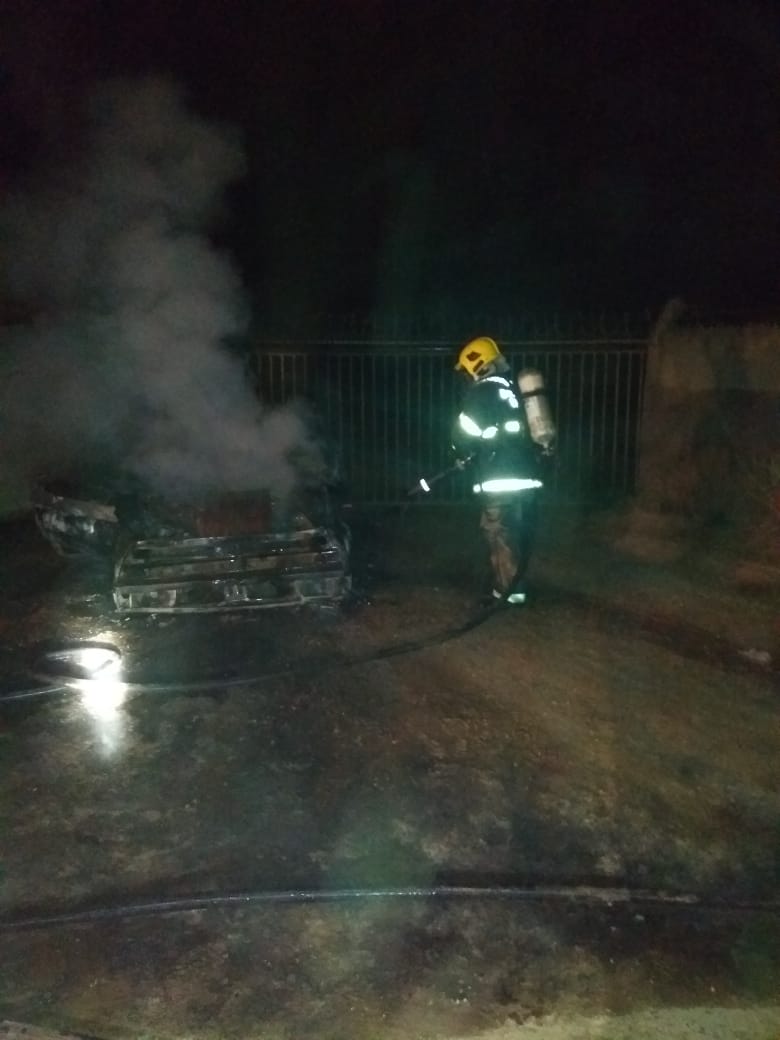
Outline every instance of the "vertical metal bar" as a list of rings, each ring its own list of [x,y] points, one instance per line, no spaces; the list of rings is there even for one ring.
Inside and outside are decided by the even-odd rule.
[[[436,391],[435,398],[437,415],[444,416],[448,411],[448,403],[445,397],[445,386],[443,376],[444,366],[439,364],[436,381]],[[433,438],[435,464],[433,469],[440,469],[443,456],[443,450],[440,438],[436,436],[437,431],[434,430]],[[443,491],[447,493],[448,489],[441,489]]]
[[[347,446],[347,454],[349,461],[349,470],[353,471],[353,445],[348,442],[352,441],[347,426],[346,406],[348,401],[348,388],[349,364],[349,355],[345,353],[343,348],[339,348],[339,363],[338,370],[339,374],[338,389],[339,441]]]
[[[338,389],[334,376],[334,358],[331,350],[327,350],[325,356],[325,378],[327,393],[327,408],[326,421],[330,436],[336,436],[334,426],[334,410],[337,409],[338,403],[337,399]],[[343,445],[338,440],[339,450],[343,455]]]
[[[423,460],[424,454],[424,438],[423,399],[423,382],[426,357],[421,351],[417,356],[416,373],[417,378],[416,401],[415,449],[412,455],[412,463],[419,475],[425,472]],[[414,474],[410,474],[411,478],[414,479]]]
[[[647,350],[645,349],[639,354],[639,376],[638,380],[635,437],[634,486],[635,490],[638,486],[641,468],[642,428],[642,416],[644,401],[644,390],[647,368]]]
[[[354,425],[351,410],[351,395],[350,391],[351,369],[351,359],[349,347],[339,349],[339,408],[340,440],[346,447],[346,455],[350,472],[354,472],[354,454],[355,450],[354,437]]]
[[[336,439],[341,446],[341,450],[344,455],[344,461],[346,461],[344,439],[341,435],[341,388],[340,371],[341,359],[337,348],[331,347],[330,362],[330,380],[333,391],[331,405],[331,422]]]
[[[590,391],[590,425],[589,448],[589,471],[592,472],[594,460],[595,452],[596,416],[596,376],[598,361],[598,354],[593,350],[590,355],[592,360],[591,368]]]
[[[601,447],[599,457],[599,478],[603,480],[602,473],[606,466],[606,411],[607,389],[609,385],[609,350],[603,349],[604,367],[604,380],[601,395]]]
[[[406,396],[407,400],[406,419],[406,456],[403,474],[404,483],[409,483],[408,479],[409,475],[408,471],[409,463],[412,453],[412,425],[415,424],[415,429],[418,421],[418,416],[413,414],[412,409],[412,389],[411,376],[412,354],[408,353],[406,360]],[[400,500],[401,489],[399,488],[396,496],[396,500]],[[418,383],[419,381],[419,371],[418,373]]]
[[[329,426],[335,439],[339,446],[340,454],[345,470],[349,471],[350,467],[349,448],[345,441],[342,428],[344,403],[343,398],[343,389],[341,377],[341,348],[331,343],[327,348],[328,352],[328,362],[327,381],[330,392]]]
[[[369,433],[366,422],[366,371],[367,359],[364,351],[360,356],[360,439],[361,443],[360,460],[360,474],[361,482],[366,481],[369,472],[368,455]]]
[[[350,348],[350,438],[352,442],[352,472],[358,473],[361,471],[364,436],[361,407],[360,388],[363,355]]]
[[[372,392],[371,398],[372,416],[372,437],[371,441],[372,447],[370,473],[371,495],[371,503],[375,504],[379,492],[379,488],[377,460],[379,439],[380,405],[377,390],[377,375],[379,358],[376,352],[371,351],[371,370]]]
[[[388,473],[389,453],[388,448],[389,426],[389,416],[388,397],[387,393],[389,381],[389,357],[385,348],[383,356],[384,364],[384,378],[382,382],[383,428],[383,443],[382,466],[383,479],[382,488],[382,498],[383,502],[387,501],[389,484],[388,477]]]
[[[401,394],[400,387],[400,380],[401,356],[396,347],[396,353],[394,361],[395,377],[395,399],[394,403],[395,419],[395,426],[394,441],[391,452],[391,459],[397,464],[400,457],[400,451],[401,447],[400,442],[400,398]],[[397,485],[397,477],[392,481],[391,490],[391,498],[394,502],[396,495],[394,485]],[[398,316],[396,313],[396,323]]]
[[[434,453],[433,451],[434,439],[435,415],[437,414],[434,403],[435,399],[434,386],[435,373],[436,369],[435,362],[435,355],[431,355],[429,359],[428,374],[429,374],[428,387],[428,414],[425,464],[433,469]]]
[[[429,405],[429,427],[427,449],[428,454],[427,461],[430,472],[439,469],[439,454],[441,450],[442,433],[441,429],[442,419],[444,415],[444,403],[441,399],[441,362],[438,355],[433,355],[430,360]]]
[[[336,381],[337,391],[336,402],[338,433],[339,442],[342,446],[342,451],[346,465],[350,472],[354,472],[354,446],[349,414],[349,360],[347,352],[348,348],[339,347],[337,355],[337,376]]]
[[[620,352],[614,351],[615,365],[614,392],[613,417],[613,433],[610,492],[614,492],[616,488],[618,445],[619,408],[621,389],[621,356]]]
[[[585,421],[584,414],[585,372],[585,355],[582,351],[580,354],[578,400],[578,428],[577,461],[577,482],[578,496],[581,495],[584,481],[583,448],[585,434],[584,425]]]
[[[625,408],[623,438],[624,442],[623,449],[623,471],[621,485],[621,490],[625,493],[629,486],[629,464],[630,432],[633,398],[633,352],[626,352],[627,376],[623,399]]]
[[[561,384],[561,352],[555,353],[555,369],[556,373],[555,378],[555,403],[558,414],[556,421],[558,425],[558,429],[562,431],[561,444],[561,463],[565,465],[565,461],[566,445],[568,444],[569,434],[566,417],[562,407]],[[557,493],[560,483],[560,470],[556,467],[553,480],[553,488]]]
[[[354,470],[353,441],[352,430],[349,423],[349,356],[348,347],[339,347],[338,376],[338,409],[339,439],[343,445],[344,457],[350,472]]]
[[[563,417],[564,443],[562,447],[562,458],[563,464],[561,468],[560,483],[564,496],[577,495],[577,477],[573,461],[573,449],[575,433],[573,426],[573,420],[568,404],[568,391],[569,369],[567,353],[561,349],[557,354],[559,385],[559,407]]]
[[[566,406],[567,424],[573,435],[576,437],[574,418],[574,412],[572,400],[573,394],[573,375],[574,361],[571,351],[566,351],[564,355],[566,362]],[[579,483],[580,475],[576,468],[574,460],[575,450],[575,446],[570,439],[567,448],[567,459],[570,467],[575,469],[572,482],[579,488]]]
[[[378,397],[378,371],[379,357],[374,347],[369,351],[370,363],[371,389],[370,397],[372,434],[371,441],[370,480],[372,491],[372,504],[374,504],[378,495],[378,482],[379,470],[377,454],[380,441],[379,425],[380,419],[380,403]]]
[[[385,504],[391,500],[393,488],[392,483],[392,469],[394,461],[397,456],[398,417],[397,386],[397,357],[388,349],[386,355],[386,368],[385,395],[387,415],[387,435],[385,443],[385,458],[384,462],[385,482],[385,491],[384,498]],[[395,376],[391,389],[391,376],[394,372]]]
[[[371,457],[373,438],[373,409],[372,386],[372,361],[370,352],[364,346],[363,351],[363,369],[361,377],[362,421],[362,427],[364,439],[363,453],[362,457],[363,463],[361,477],[366,489],[368,489],[372,470]],[[370,494],[365,496],[370,502]]]
[[[385,440],[383,430],[385,420],[384,401],[382,389],[384,357],[379,347],[375,346],[374,363],[374,406],[376,419],[374,445],[375,446],[373,462],[375,493],[375,503],[378,504],[382,498],[384,486],[383,482],[384,452],[383,445]]]
[[[629,443],[629,456],[627,462],[627,477],[626,492],[630,494],[634,489],[635,483],[636,461],[638,445],[635,435],[637,413],[639,406],[639,401],[637,392],[640,378],[640,365],[639,352],[632,348],[631,353],[631,406],[626,419],[626,425],[627,431],[626,436]]]

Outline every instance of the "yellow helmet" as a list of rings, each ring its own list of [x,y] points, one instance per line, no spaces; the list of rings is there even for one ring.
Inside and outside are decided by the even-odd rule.
[[[495,341],[488,337],[479,337],[469,342],[460,352],[455,370],[463,370],[476,379],[485,365],[501,356],[501,352]]]

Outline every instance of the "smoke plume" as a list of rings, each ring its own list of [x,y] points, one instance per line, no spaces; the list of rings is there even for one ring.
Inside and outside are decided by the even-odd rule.
[[[266,487],[282,497],[292,489],[297,477],[295,457],[303,457],[316,467],[316,451],[296,410],[262,410],[238,360],[224,345],[244,333],[248,316],[241,283],[228,258],[213,247],[206,234],[230,182],[241,176],[245,165],[239,141],[225,128],[209,124],[187,109],[179,91],[165,80],[108,83],[92,94],[86,107],[85,146],[79,158],[49,172],[44,181],[7,204],[0,215],[5,253],[3,264],[10,294],[27,305],[35,320],[6,339],[0,429],[0,465],[30,480],[76,472],[122,470],[156,493],[186,497],[212,492]]]

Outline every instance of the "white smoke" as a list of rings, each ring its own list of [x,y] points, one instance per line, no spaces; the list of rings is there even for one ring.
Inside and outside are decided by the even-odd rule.
[[[50,173],[42,186],[10,201],[2,213],[5,270],[10,291],[36,313],[34,327],[14,335],[7,347],[0,427],[1,462],[30,478],[93,466],[115,466],[141,479],[156,493],[178,496],[264,487],[283,497],[297,481],[293,457],[303,454],[316,469],[317,452],[298,413],[290,409],[271,411],[260,407],[238,361],[223,345],[245,331],[248,315],[240,280],[228,258],[213,247],[205,234],[229,184],[245,171],[240,143],[227,129],[205,122],[186,108],[180,92],[170,82],[155,80],[106,84],[91,96],[87,110],[87,146],[79,160]]]

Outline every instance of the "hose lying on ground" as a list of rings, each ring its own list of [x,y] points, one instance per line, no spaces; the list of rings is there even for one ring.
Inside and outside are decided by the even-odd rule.
[[[456,639],[476,629],[501,610],[503,604],[499,602],[477,612],[460,625],[434,633],[424,638],[394,644],[351,658],[300,664],[256,674],[221,678],[197,679],[175,682],[121,682],[126,693],[192,693],[231,689],[279,679],[314,677],[330,672],[339,671],[421,651]],[[0,695],[0,705],[68,692],[74,689],[80,689],[91,680],[69,676],[58,677],[55,672],[34,669],[29,676],[44,685],[28,689],[10,691]]]
[[[499,900],[543,903],[562,902],[572,904],[609,906],[620,905],[748,913],[779,913],[780,900],[730,900],[692,893],[586,885],[461,885],[435,884],[428,886],[392,887],[346,889],[313,889],[266,890],[161,899],[0,919],[0,932],[53,928],[127,918],[189,913],[206,910],[331,903],[341,904],[388,900]],[[349,659],[294,666],[249,676],[173,683],[122,683],[127,692],[193,692],[242,687],[265,681],[293,676],[319,675],[411,653],[448,642],[478,628],[501,608],[500,602],[480,611],[461,624],[420,639],[396,644]],[[84,680],[64,676],[53,686],[51,673],[37,673],[34,677],[48,685],[0,695],[0,704],[66,692],[83,686]]]
[[[190,897],[177,897],[64,911],[25,917],[0,918],[0,932],[40,930],[121,919],[189,913],[217,909],[234,909],[313,904],[336,904],[404,900],[471,901],[488,899],[532,903],[561,903],[608,907],[616,905],[742,913],[777,913],[780,909],[780,900],[754,900],[730,901],[694,894],[613,887],[605,888],[587,885],[542,886],[482,885],[476,886],[434,885],[428,886],[390,887],[371,888],[263,890]]]

